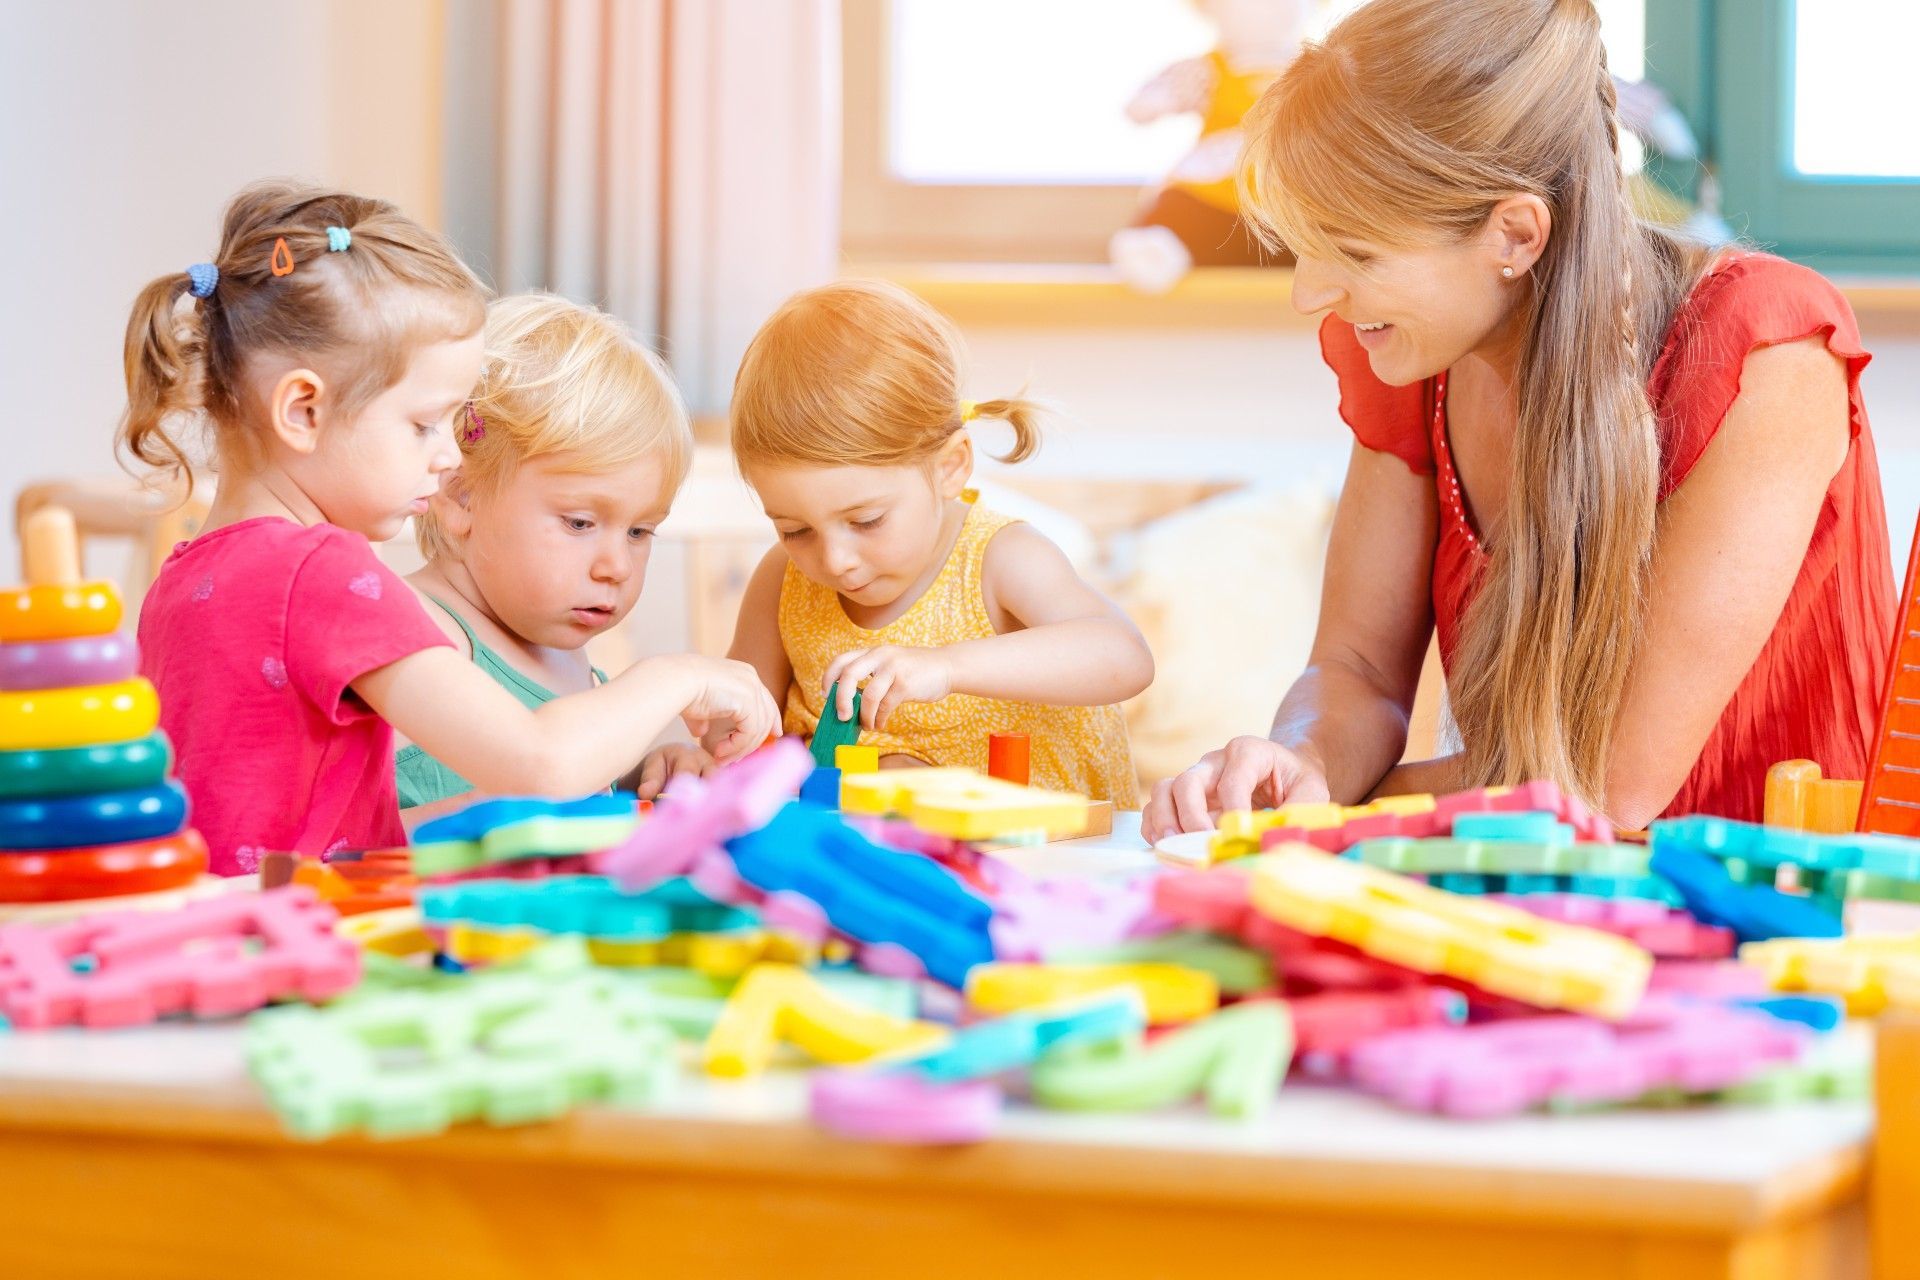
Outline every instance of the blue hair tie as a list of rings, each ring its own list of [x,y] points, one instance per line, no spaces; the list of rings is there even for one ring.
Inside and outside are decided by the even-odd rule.
[[[351,233],[347,228],[339,226],[328,226],[326,230],[329,252],[342,252],[350,248],[352,240]]]
[[[213,294],[219,278],[219,272],[217,266],[211,263],[197,263],[189,266],[186,270],[190,283],[190,294],[199,299],[206,299]]]

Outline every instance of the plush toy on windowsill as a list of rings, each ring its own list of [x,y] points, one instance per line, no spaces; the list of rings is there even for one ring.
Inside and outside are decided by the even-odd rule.
[[[1145,293],[1166,293],[1194,267],[1288,265],[1291,259],[1263,251],[1240,218],[1234,177],[1242,140],[1240,122],[1258,97],[1296,55],[1314,10],[1314,0],[1194,0],[1196,6],[1215,26],[1219,39],[1208,53],[1173,64],[1140,89],[1128,106],[1129,117],[1141,125],[1180,114],[1200,114],[1203,123],[1198,141],[1158,189],[1150,192],[1134,225],[1116,231],[1110,242],[1110,262],[1128,284]]]

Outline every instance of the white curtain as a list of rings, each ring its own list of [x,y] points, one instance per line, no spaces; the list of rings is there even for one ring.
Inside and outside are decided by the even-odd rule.
[[[737,360],[758,324],[788,293],[832,277],[838,254],[839,33],[836,0],[477,0],[448,7],[446,174],[447,224],[456,241],[502,293],[542,287],[606,307],[660,346],[696,413],[721,413]]]

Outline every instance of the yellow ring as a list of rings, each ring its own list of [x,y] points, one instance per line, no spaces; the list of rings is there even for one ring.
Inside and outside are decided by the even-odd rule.
[[[0,591],[0,642],[46,641],[109,634],[119,627],[122,617],[122,603],[116,588],[109,582],[93,582],[80,585],[39,585]]]
[[[156,691],[146,679],[136,678],[112,684],[0,695],[0,750],[14,751],[67,748],[125,741],[146,736],[157,727],[159,708]]]

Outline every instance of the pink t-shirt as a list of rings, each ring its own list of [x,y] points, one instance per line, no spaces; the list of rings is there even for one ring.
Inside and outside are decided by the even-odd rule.
[[[325,523],[308,527],[268,516],[225,526],[174,548],[144,601],[138,631],[143,672],[159,691],[162,725],[178,752],[178,770],[218,875],[254,872],[264,851],[326,852],[395,846],[406,842],[397,807],[392,730],[348,688],[358,677],[420,650],[450,643],[401,580],[378,560],[364,537]]]

